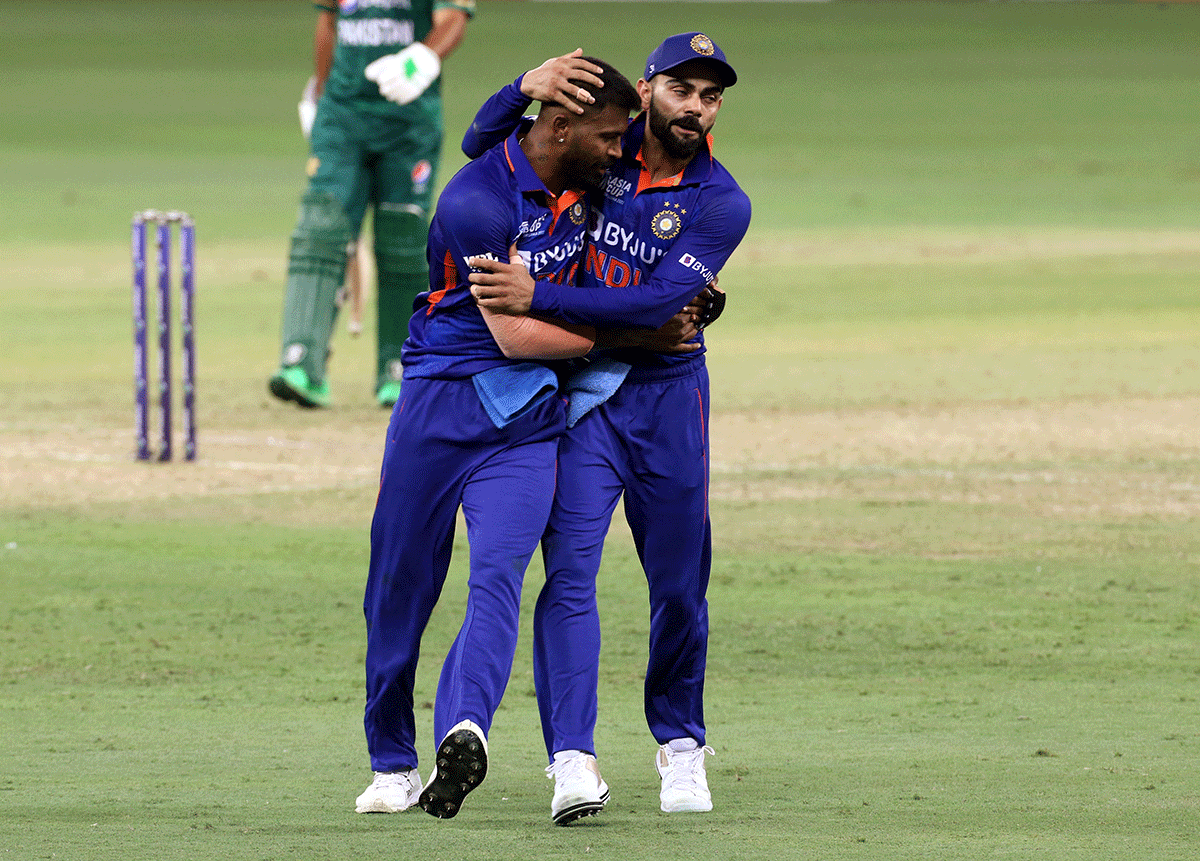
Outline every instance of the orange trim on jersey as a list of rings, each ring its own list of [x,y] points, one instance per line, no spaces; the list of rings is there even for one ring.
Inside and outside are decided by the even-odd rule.
[[[583,193],[570,189],[564,190],[558,197],[546,188],[547,207],[553,216],[550,230],[553,234],[559,216],[583,197]],[[507,138],[504,144],[504,154],[510,170],[515,173],[515,168],[509,153]]]
[[[447,292],[457,284],[457,268],[451,253],[447,251],[444,256],[443,266],[444,266],[443,282],[445,286],[441,289],[431,292],[428,298],[428,306],[426,314],[430,315],[438,303],[443,299]]]
[[[510,170],[515,173],[515,168],[509,154],[508,145],[508,139],[506,139],[503,145],[505,157]]]
[[[651,174],[643,156],[643,148],[639,148],[636,159],[642,166],[635,195],[649,188],[678,186],[681,182],[687,166],[678,173],[657,182],[651,182]],[[713,147],[713,139],[710,133],[706,138],[710,154]]]
[[[639,175],[638,184],[635,195],[643,191],[648,188],[657,187],[671,187],[678,186],[682,180],[684,171],[682,170],[678,173],[674,175],[655,182],[651,182],[651,173],[645,161],[642,148],[640,148],[636,157],[637,161],[642,165],[642,169]]]

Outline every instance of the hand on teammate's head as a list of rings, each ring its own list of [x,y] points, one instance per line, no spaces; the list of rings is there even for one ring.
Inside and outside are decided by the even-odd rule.
[[[556,103],[576,114],[583,114],[586,106],[594,103],[595,99],[584,85],[600,88],[605,84],[599,76],[604,70],[582,56],[582,49],[578,48],[568,54],[548,59],[538,67],[525,73],[522,79],[521,92],[535,101]]]

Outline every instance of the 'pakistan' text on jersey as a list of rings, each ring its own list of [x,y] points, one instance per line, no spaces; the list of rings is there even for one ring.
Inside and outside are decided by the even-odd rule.
[[[622,159],[606,173],[602,200],[594,216],[577,286],[612,289],[563,290],[552,284],[537,284],[531,310],[547,316],[604,327],[660,327],[715,278],[746,233],[751,217],[750,200],[726,169],[711,155],[711,141],[698,152],[680,174],[656,185],[648,185],[640,155],[647,123],[644,112],[632,120],[622,142]],[[503,130],[509,129],[531,101],[520,92],[520,78],[491,98],[478,113],[462,144],[468,157]],[[662,354],[639,350],[611,350],[608,355],[635,366],[630,375],[702,361],[703,348],[687,354]]]
[[[427,36],[432,27],[433,11],[444,8],[458,9],[470,15],[474,14],[476,0],[339,0],[314,3],[318,9],[337,13],[337,36],[333,62],[323,93],[338,101],[352,103],[356,109],[370,113],[389,115],[415,114],[426,110],[425,103],[440,98],[440,76],[414,102],[404,106],[390,102],[379,93],[378,85],[364,77],[366,65],[383,56],[395,53]]]
[[[467,258],[478,257],[507,261],[513,243],[537,282],[573,286],[586,240],[589,205],[578,192],[566,191],[556,199],[537,176],[521,148],[516,133],[462,169],[449,181],[441,195],[430,227],[427,253],[430,270],[430,289],[417,297],[403,350],[404,377],[459,379],[511,362],[500,351],[469,290]]]

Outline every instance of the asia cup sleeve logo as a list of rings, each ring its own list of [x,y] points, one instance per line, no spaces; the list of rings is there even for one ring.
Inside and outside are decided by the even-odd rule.
[[[690,46],[694,52],[703,56],[712,56],[715,51],[714,43],[706,36],[702,34],[697,34],[691,39]]]
[[[656,237],[662,240],[670,240],[676,237],[681,228],[681,216],[687,212],[677,204],[669,204],[668,206],[654,215],[651,225],[651,230]]]

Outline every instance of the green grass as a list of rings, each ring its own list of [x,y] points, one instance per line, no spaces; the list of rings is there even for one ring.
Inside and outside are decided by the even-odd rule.
[[[460,51],[447,63],[445,179],[463,160],[456,144],[479,103],[499,85],[553,53],[582,45],[636,77],[659,34],[690,27],[715,32],[743,79],[728,95],[717,129],[718,154],[742,181],[756,204],[755,228],[925,224],[1191,226],[1200,167],[1192,141],[1200,110],[1193,95],[1198,75],[1191,55],[1200,30],[1200,11],[1185,5],[921,3],[735,4],[652,4],[485,4]],[[7,169],[0,185],[7,206],[0,216],[0,242],[41,238],[74,242],[106,239],[151,199],[185,200],[212,240],[286,237],[303,176],[304,146],[296,128],[295,103],[308,70],[313,14],[304,3],[29,1],[0,40],[0,66],[10,84],[0,96],[8,131],[0,145]]]
[[[17,548],[3,554],[9,610],[3,621],[6,816],[0,834],[12,857],[112,857],[135,846],[142,857],[358,857],[399,845],[427,846],[431,827],[446,835],[440,857],[627,857],[632,850],[654,857],[955,857],[1053,850],[1049,857],[1106,858],[1119,846],[1156,848],[1155,857],[1180,857],[1196,834],[1195,727],[1197,585],[1168,558],[1200,559],[1200,545],[1191,529],[1136,523],[1108,530],[1102,546],[1070,536],[1053,558],[1038,557],[1057,535],[980,560],[928,560],[921,556],[954,537],[949,528],[894,554],[764,553],[750,546],[753,533],[794,516],[819,518],[825,530],[884,531],[922,518],[908,511],[859,503],[845,506],[720,506],[715,517],[729,541],[714,570],[709,695],[716,813],[684,821],[657,814],[647,740],[638,719],[644,593],[632,554],[619,542],[611,554],[600,598],[608,621],[599,737],[615,799],[598,824],[562,832],[547,825],[528,662],[521,659],[493,733],[494,771],[459,819],[437,825],[423,816],[364,818],[347,812],[362,779],[359,608],[355,605],[366,554],[361,529],[328,527],[316,533],[265,523],[238,526],[204,503],[167,521],[106,506],[63,522],[20,518]],[[457,571],[427,635],[417,702],[431,699],[437,661],[455,632],[463,571]],[[963,523],[964,511],[941,505],[923,514],[936,521]]]
[[[302,183],[304,152],[294,105],[307,72],[313,13],[306,3],[29,1],[11,9],[0,42],[0,164],[0,592],[0,858],[357,859],[393,855],[443,859],[767,859],[1192,858],[1200,832],[1200,733],[1196,728],[1200,562],[1197,412],[1200,402],[1197,63],[1200,9],[1181,5],[993,3],[672,4],[485,3],[448,69],[444,181],[461,161],[457,137],[488,93],[547,56],[581,45],[634,75],[660,35],[700,28],[719,40],[742,75],[721,109],[716,152],[754,199],[752,231],[720,278],[732,300],[709,338],[713,391],[713,567],[707,709],[715,812],[691,818],[661,815],[641,704],[647,592],[624,525],[615,524],[599,586],[605,635],[598,744],[614,802],[594,823],[553,829],[532,685],[527,611],[512,681],[492,731],[493,771],[457,819],[353,816],[349,806],[369,776],[362,734],[363,584],[385,414],[372,404],[373,335],[335,338],[334,410],[306,414],[271,401],[264,387],[276,359],[286,245]],[[145,206],[186,207],[198,220],[200,462],[158,467],[131,463],[128,220]],[[462,617],[466,548],[463,541],[425,640],[417,696],[422,751],[430,752],[436,672]],[[527,577],[526,611],[542,574],[536,561]]]

